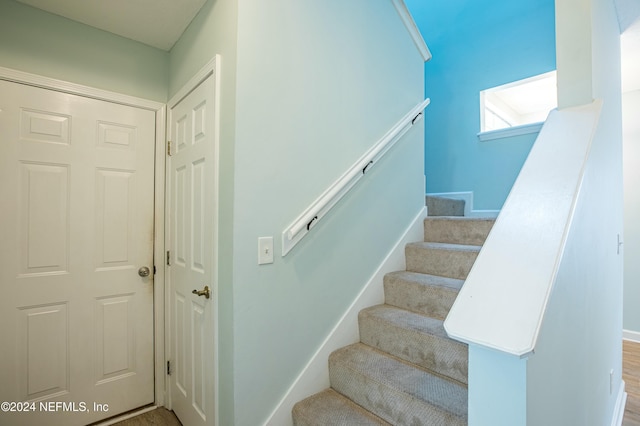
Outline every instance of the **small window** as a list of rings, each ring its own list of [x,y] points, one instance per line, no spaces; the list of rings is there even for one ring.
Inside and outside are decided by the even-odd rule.
[[[481,132],[488,132],[536,123],[545,121],[548,114],[551,110],[557,107],[557,84],[556,71],[550,72],[489,89],[480,92],[481,112]]]

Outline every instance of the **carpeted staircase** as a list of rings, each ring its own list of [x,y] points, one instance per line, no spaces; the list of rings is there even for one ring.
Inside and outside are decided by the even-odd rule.
[[[443,327],[443,322],[493,224],[494,219],[473,219],[461,217],[427,217],[424,222],[424,241],[406,245],[406,271],[391,272],[384,279],[385,304],[365,309],[359,313],[360,342],[335,351],[329,358],[330,388],[297,403],[292,410],[294,426],[426,425],[467,425],[467,345],[448,338]]]

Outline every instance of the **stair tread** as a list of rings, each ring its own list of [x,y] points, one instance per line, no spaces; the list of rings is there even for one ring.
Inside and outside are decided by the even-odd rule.
[[[357,343],[335,351],[330,357],[330,366],[340,363],[349,370],[358,372],[362,375],[387,388],[393,389],[398,393],[406,395],[419,402],[433,407],[442,412],[450,414],[458,418],[467,418],[467,390],[465,386],[432,374],[413,365],[385,354],[362,343]],[[333,381],[331,387],[335,387]]]
[[[332,389],[328,389],[299,402],[294,406],[293,410],[294,426],[342,426],[347,425],[370,426],[391,426],[390,424],[371,413],[339,393]]]

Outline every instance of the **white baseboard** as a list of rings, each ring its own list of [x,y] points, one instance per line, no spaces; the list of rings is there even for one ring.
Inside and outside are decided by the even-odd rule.
[[[455,199],[465,201],[464,215],[467,217],[489,217],[496,218],[501,210],[477,210],[473,209],[473,192],[469,191],[467,192],[457,192],[435,193],[427,193],[426,196],[432,196]]]
[[[623,340],[631,341],[640,343],[640,332],[633,331],[627,330],[623,330]]]
[[[612,418],[611,426],[622,426],[627,398],[627,394],[625,390],[625,383],[622,379],[619,389],[615,407],[614,408],[614,412]]]
[[[426,206],[418,213],[389,253],[350,306],[288,390],[283,398],[263,426],[292,426],[292,419],[291,412],[294,404],[303,399],[329,387],[328,357],[333,351],[359,341],[358,320],[358,313],[364,308],[384,303],[383,276],[390,272],[405,269],[405,245],[411,242],[422,241],[424,237],[423,219],[426,215]]]

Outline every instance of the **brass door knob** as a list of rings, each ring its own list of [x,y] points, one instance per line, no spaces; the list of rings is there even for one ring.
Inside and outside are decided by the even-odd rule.
[[[211,295],[210,292],[210,290],[208,286],[205,286],[203,290],[197,290],[195,289],[191,292],[199,296],[203,296],[207,299],[209,299]]]

